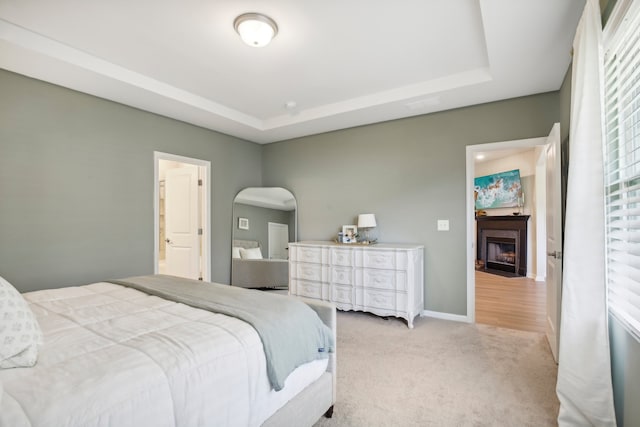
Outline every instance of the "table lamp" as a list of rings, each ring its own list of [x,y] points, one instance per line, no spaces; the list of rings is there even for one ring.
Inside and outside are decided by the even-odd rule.
[[[365,214],[360,214],[358,217],[358,229],[364,229],[364,233],[365,237],[363,243],[370,243],[369,236],[369,229],[377,226],[375,215],[370,213]]]

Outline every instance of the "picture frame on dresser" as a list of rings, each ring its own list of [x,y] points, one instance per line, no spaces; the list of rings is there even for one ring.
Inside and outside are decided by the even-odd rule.
[[[357,241],[357,226],[355,225],[343,225],[342,229],[343,235],[343,241],[340,243],[356,243]]]

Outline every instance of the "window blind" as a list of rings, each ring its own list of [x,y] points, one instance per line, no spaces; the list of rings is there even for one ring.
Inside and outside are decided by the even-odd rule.
[[[619,320],[636,338],[640,339],[640,14],[637,0],[635,6],[629,8],[620,24],[607,44],[604,64],[605,130],[604,146],[605,166],[607,277],[609,312]]]

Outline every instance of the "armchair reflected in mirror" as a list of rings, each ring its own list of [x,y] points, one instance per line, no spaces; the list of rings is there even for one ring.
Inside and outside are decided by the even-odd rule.
[[[248,288],[288,289],[288,243],[297,241],[297,203],[292,193],[284,188],[276,187],[251,187],[240,191],[235,197],[233,207],[232,254],[231,285]]]

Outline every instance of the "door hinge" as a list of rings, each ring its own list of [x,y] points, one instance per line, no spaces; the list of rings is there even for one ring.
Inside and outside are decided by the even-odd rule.
[[[203,184],[203,183],[202,179],[198,179],[198,186],[202,186]]]
[[[203,230],[204,229],[200,228],[198,230],[198,235],[203,235]]]

